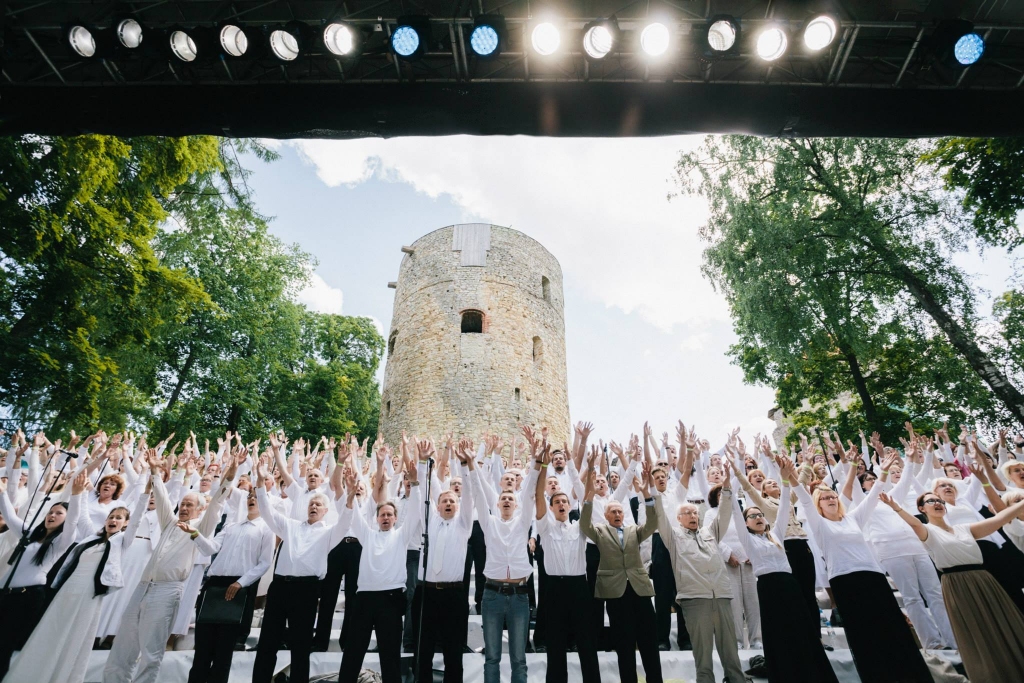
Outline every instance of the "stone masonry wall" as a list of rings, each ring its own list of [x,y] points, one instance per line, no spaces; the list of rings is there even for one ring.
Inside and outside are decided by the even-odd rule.
[[[562,278],[559,262],[538,242],[513,229],[492,225],[485,267],[460,266],[460,252],[452,250],[454,225],[424,235],[412,245],[414,252],[403,257],[397,282],[381,408],[381,429],[388,444],[398,444],[402,431],[438,440],[449,431],[478,441],[484,432],[501,434],[508,443],[520,424],[548,425],[555,444],[570,439],[566,370]],[[461,313],[467,309],[477,309],[485,315],[483,333],[461,333]],[[544,277],[548,282],[548,297],[544,296]]]

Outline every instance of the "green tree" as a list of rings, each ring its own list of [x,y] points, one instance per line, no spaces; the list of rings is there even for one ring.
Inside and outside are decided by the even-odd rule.
[[[179,310],[207,304],[208,299],[196,282],[160,263],[150,244],[168,214],[160,200],[193,175],[219,166],[217,140],[207,137],[121,139],[91,135],[65,138],[32,136],[0,138],[0,309],[0,401],[18,422],[64,428],[123,427],[129,415],[147,399],[121,379],[117,350],[127,345],[145,346],[171,300]]]
[[[994,419],[1004,410],[1024,423],[1024,400],[976,340],[974,297],[965,275],[950,263],[949,255],[963,246],[966,222],[920,163],[921,150],[917,143],[894,140],[771,140],[743,137],[709,138],[698,152],[683,155],[676,171],[681,190],[708,198],[711,216],[700,233],[709,245],[704,254],[704,272],[727,298],[740,342],[730,351],[749,381],[776,386],[783,409],[796,410],[806,398],[814,411],[834,411],[837,399],[847,392],[854,400],[845,419],[852,428],[863,410],[863,425],[887,433],[905,417],[939,419],[944,416]]]

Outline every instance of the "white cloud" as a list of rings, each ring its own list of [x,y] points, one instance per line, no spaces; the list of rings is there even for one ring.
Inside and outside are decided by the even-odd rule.
[[[341,289],[330,286],[318,273],[310,273],[310,279],[308,285],[298,293],[296,298],[299,303],[303,304],[313,311],[321,313],[336,314],[341,314],[343,305],[343,293]]]
[[[710,333],[704,332],[700,333],[692,334],[684,338],[680,345],[680,349],[685,352],[691,352],[700,351],[704,349],[706,345],[711,339]]]
[[[459,136],[446,138],[365,139],[345,141],[299,140],[290,142],[328,186],[353,186],[373,178],[407,183],[431,198],[448,195],[464,212],[464,219],[487,221],[519,229],[542,242],[561,262],[566,282],[582,290],[583,295],[628,313],[636,312],[646,321],[669,333],[678,324],[728,320],[725,303],[699,274],[702,246],[696,231],[707,215],[704,201],[688,197],[667,201],[667,194],[675,188],[669,181],[680,150],[695,147],[697,138],[569,139]]]
[[[376,316],[369,315],[368,317],[379,333],[382,337],[386,337],[385,329],[383,324]]]

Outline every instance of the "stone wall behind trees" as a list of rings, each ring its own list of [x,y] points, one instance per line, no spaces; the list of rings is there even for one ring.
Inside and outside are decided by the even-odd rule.
[[[398,444],[402,431],[438,440],[449,431],[478,441],[485,432],[498,433],[508,442],[522,424],[550,427],[552,442],[558,445],[571,437],[567,392],[562,276],[559,263],[541,244],[517,230],[483,223],[443,227],[416,240],[403,258],[396,286],[393,319],[388,335],[387,362],[381,407],[381,429],[387,443]]]

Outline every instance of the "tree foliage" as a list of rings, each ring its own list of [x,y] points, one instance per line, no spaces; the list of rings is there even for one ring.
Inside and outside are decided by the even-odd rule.
[[[294,301],[316,263],[307,253],[272,236],[246,182],[250,172],[238,160],[248,154],[270,161],[275,155],[256,143],[207,137],[123,139],[86,135],[74,138],[0,138],[0,301],[0,326],[10,341],[0,348],[0,401],[15,420],[55,430],[135,427],[214,434],[229,429],[250,433],[278,427],[304,437],[353,432],[365,436],[376,432],[379,395],[375,376],[385,342],[368,319],[314,313]]]
[[[676,171],[681,190],[707,197],[711,214],[700,235],[709,244],[704,253],[704,274],[727,296],[739,342],[729,351],[749,382],[775,386],[781,406],[790,413],[800,409],[843,429],[869,428],[892,438],[903,421],[995,420],[1010,409],[991,385],[1002,377],[978,343],[974,296],[966,276],[948,258],[965,244],[966,222],[949,197],[922,168],[918,143],[895,140],[773,140],[733,136],[707,140],[698,152],[683,155]]]

